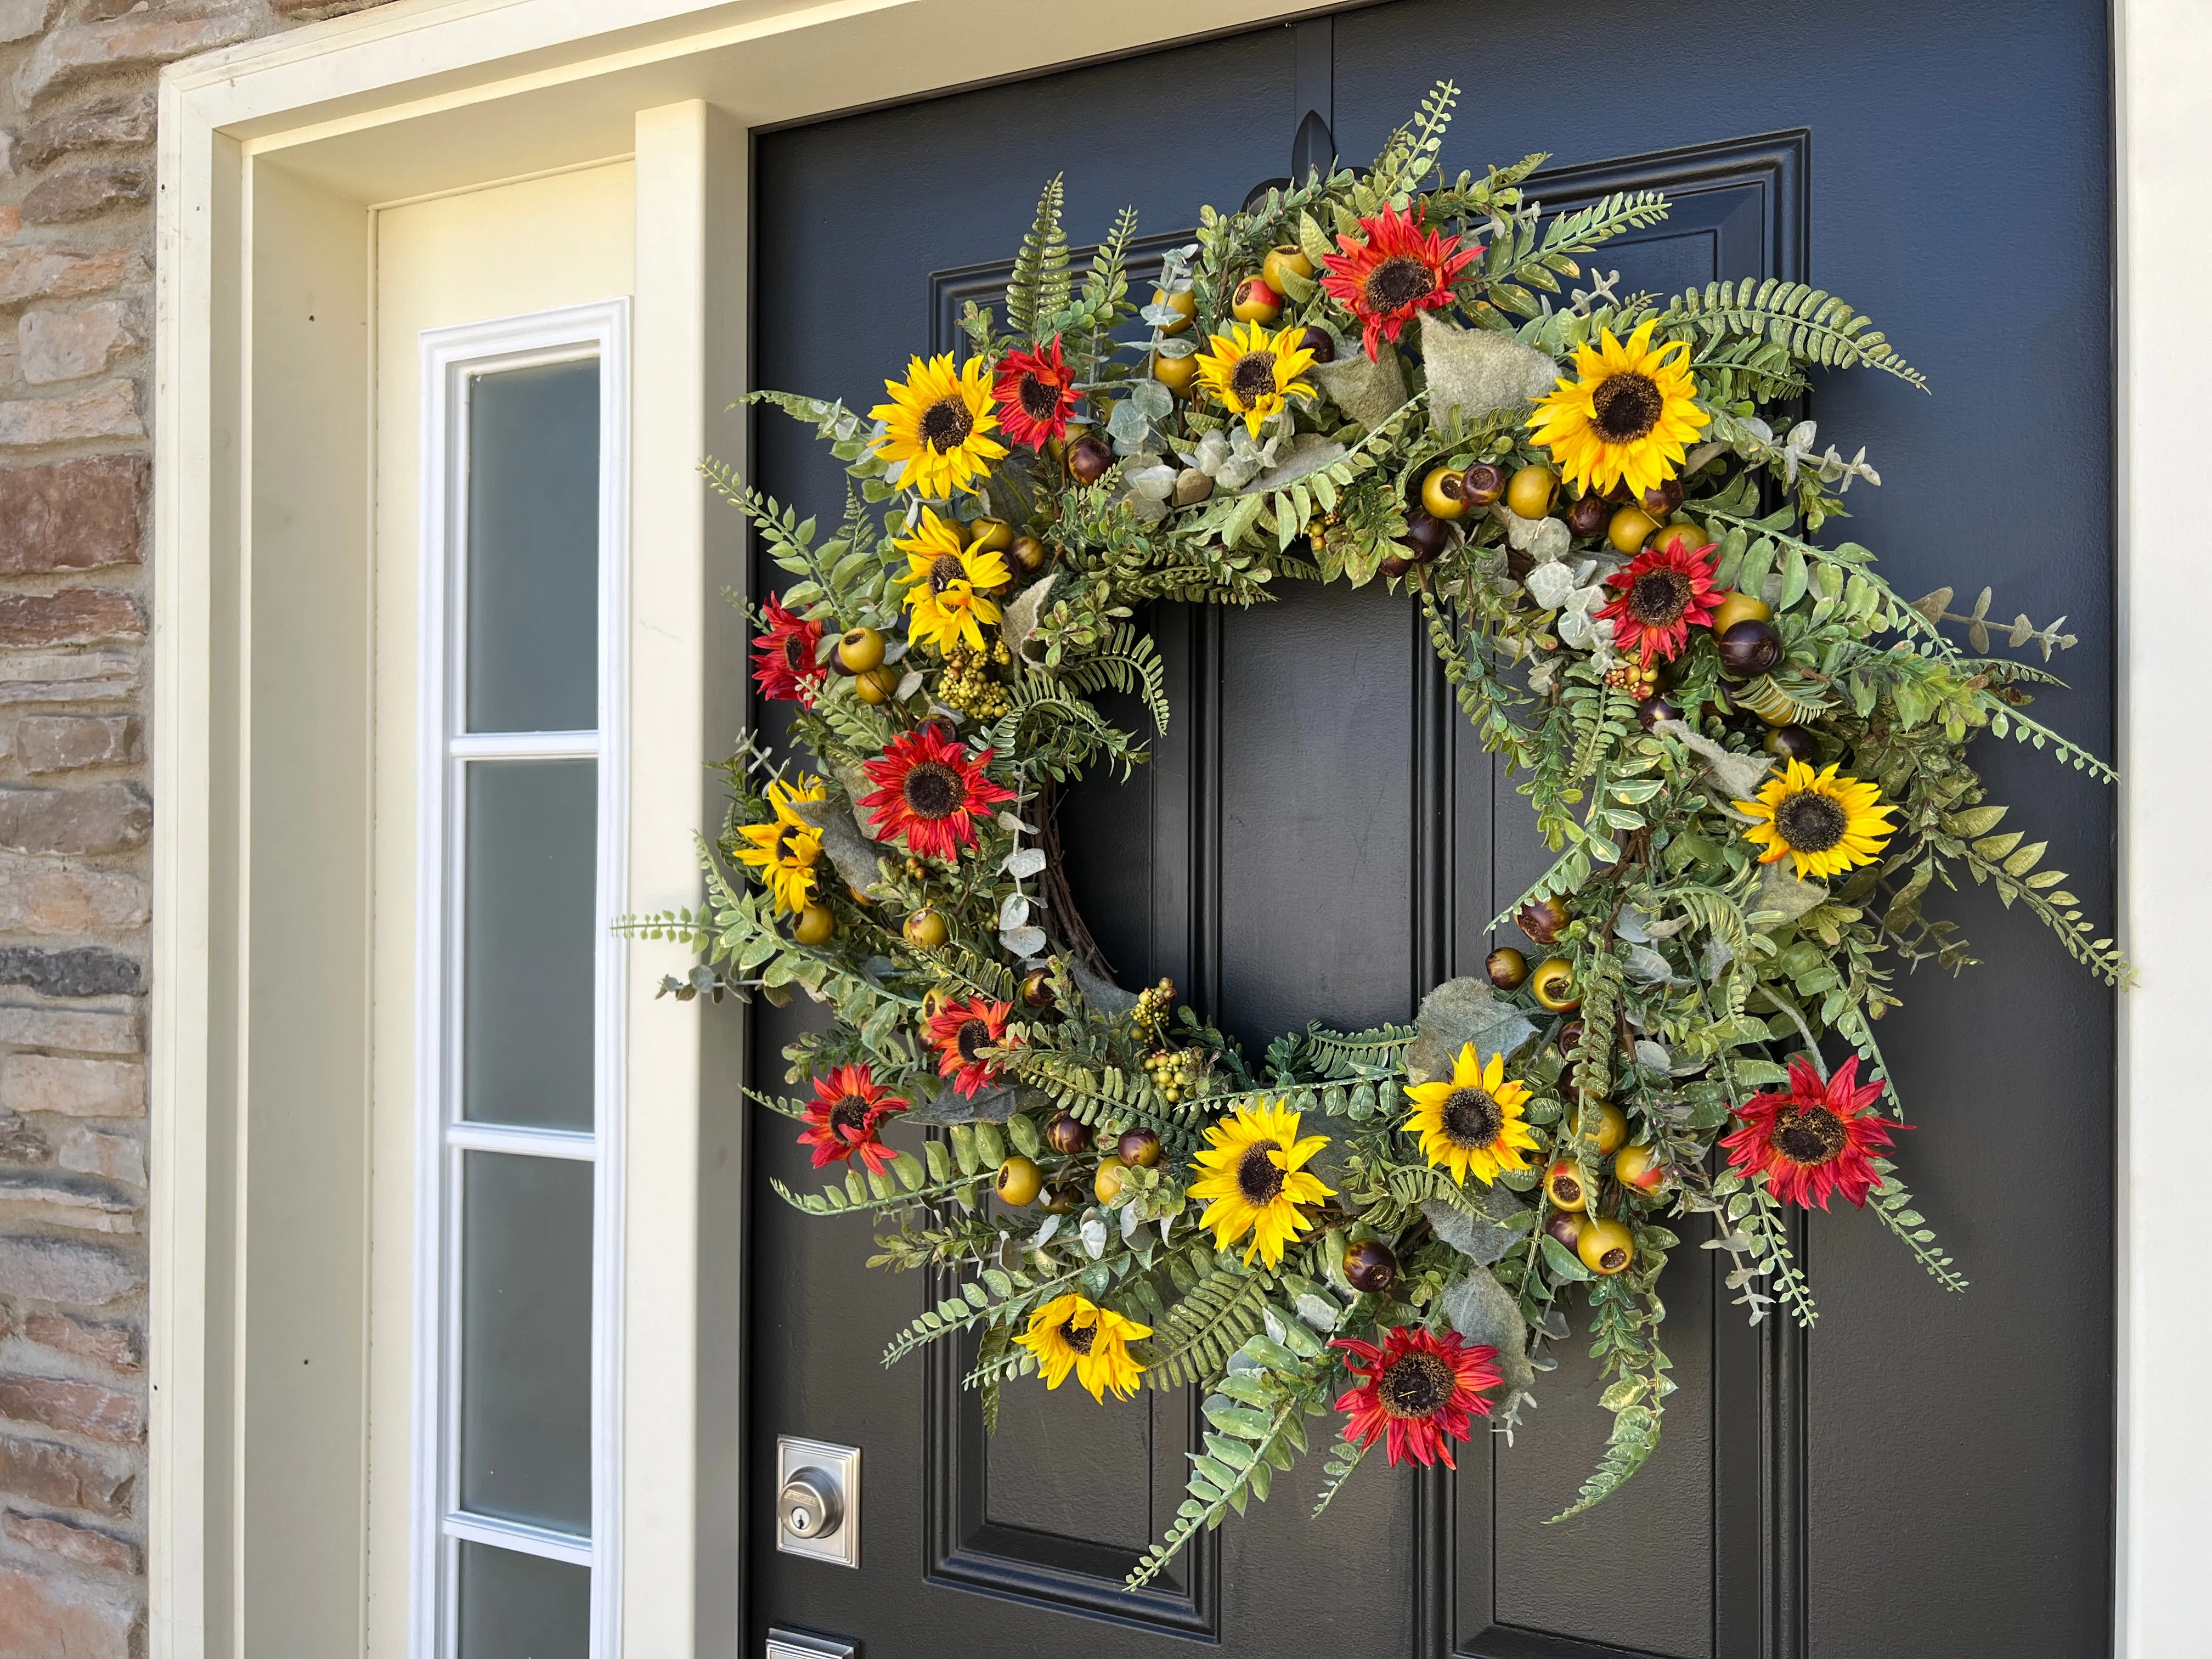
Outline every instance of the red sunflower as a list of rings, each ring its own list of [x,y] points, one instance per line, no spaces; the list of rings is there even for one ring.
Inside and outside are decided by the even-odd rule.
[[[1738,1115],[1743,1127],[1723,1139],[1732,1168],[1745,1173],[1763,1172],[1769,1191],[1783,1201],[1826,1209],[1830,1194],[1838,1192],[1856,1206],[1881,1182],[1871,1158],[1893,1144],[1887,1123],[1869,1109],[1883,1091],[1881,1083],[1856,1084],[1857,1056],[1853,1054],[1823,1084],[1812,1063],[1800,1056],[1790,1061],[1790,1088],[1761,1091],[1742,1105]]]
[[[1644,660],[1674,659],[1685,647],[1690,626],[1709,624],[1720,596],[1713,583],[1712,556],[1717,544],[1691,550],[1685,537],[1670,541],[1663,549],[1646,549],[1607,580],[1617,595],[1596,614],[1613,623],[1614,644],[1623,651],[1639,650]]]
[[[977,1057],[981,1048],[1004,1045],[1012,1003],[976,1000],[948,1002],[927,1023],[924,1034],[927,1041],[939,1050],[939,1073],[953,1079],[953,1088],[963,1096],[973,1097],[998,1075],[1000,1067]]]
[[[1334,1409],[1350,1415],[1346,1437],[1364,1447],[1387,1431],[1387,1459],[1394,1467],[1408,1455],[1427,1467],[1439,1455],[1447,1468],[1456,1468],[1449,1443],[1469,1438],[1472,1417],[1489,1415],[1492,1402],[1479,1391],[1500,1384],[1501,1374],[1491,1363],[1498,1355],[1492,1346],[1468,1346],[1455,1332],[1432,1333],[1423,1328],[1400,1326],[1389,1329],[1382,1349],[1356,1339],[1336,1339],[1329,1346],[1349,1352],[1346,1370],[1362,1381],[1336,1400]]]
[[[1358,222],[1364,240],[1346,234],[1337,237],[1340,253],[1324,256],[1321,286],[1364,324],[1364,348],[1370,359],[1377,356],[1379,338],[1397,341],[1406,323],[1419,312],[1440,307],[1450,302],[1452,283],[1460,271],[1484,252],[1480,245],[1455,250],[1455,240],[1440,231],[1421,232],[1411,214],[1386,208],[1381,215]]]
[[[1063,440],[1070,415],[1079,400],[1071,374],[1064,364],[1060,337],[1056,336],[1038,351],[1011,351],[1000,360],[992,393],[999,407],[1000,426],[1009,439],[1042,451],[1048,441]]]
[[[804,1119],[808,1126],[799,1136],[799,1144],[813,1147],[812,1164],[816,1169],[859,1155],[872,1174],[881,1174],[895,1153],[879,1139],[879,1127],[884,1117],[908,1110],[908,1103],[873,1083],[870,1066],[841,1066],[815,1081],[815,1099],[807,1108]]]
[[[880,758],[864,763],[868,778],[881,787],[863,797],[860,803],[871,811],[879,839],[902,835],[908,850],[917,856],[953,860],[960,849],[975,847],[974,817],[1016,798],[1012,793],[990,781],[984,774],[994,751],[987,749],[973,757],[936,722],[893,739]]]
[[[819,623],[802,619],[782,605],[777,595],[770,594],[763,608],[769,626],[753,645],[757,659],[754,675],[763,696],[769,699],[797,701],[811,707],[815,688],[827,674],[827,666],[817,659],[817,651],[824,632]]]

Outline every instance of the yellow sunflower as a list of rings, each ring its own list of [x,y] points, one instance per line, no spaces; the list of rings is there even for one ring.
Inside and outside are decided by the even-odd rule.
[[[1254,1240],[1244,1258],[1248,1265],[1256,1254],[1270,1269],[1279,1265],[1286,1244],[1314,1225],[1299,1206],[1319,1203],[1334,1193],[1302,1167],[1328,1143],[1325,1135],[1298,1139],[1300,1113],[1262,1102],[1206,1129],[1208,1149],[1197,1154],[1196,1163],[1206,1173],[1188,1188],[1190,1199],[1209,1200],[1200,1224],[1214,1229],[1218,1248],[1225,1249],[1250,1231]]]
[[[1522,1083],[1504,1079],[1503,1054],[1493,1054],[1486,1068],[1474,1043],[1462,1048],[1449,1080],[1409,1085],[1406,1092],[1416,1104],[1403,1127],[1419,1136],[1421,1150],[1431,1166],[1447,1169],[1463,1185],[1470,1173],[1486,1185],[1494,1182],[1501,1172],[1528,1168],[1522,1152],[1536,1149],[1537,1140],[1522,1119],[1522,1109],[1531,1092]]]
[[[1101,1308],[1080,1295],[1068,1294],[1049,1302],[1032,1313],[1027,1331],[1015,1340],[1036,1358],[1049,1389],[1056,1389],[1072,1371],[1101,1404],[1107,1388],[1125,1400],[1136,1393],[1139,1376],[1146,1368],[1130,1358],[1128,1341],[1152,1334],[1150,1328]]]
[[[755,868],[781,909],[795,915],[805,908],[815,889],[814,866],[822,854],[822,834],[793,811],[793,803],[825,800],[826,790],[819,779],[803,775],[793,786],[780,780],[770,784],[767,793],[775,817],[767,823],[739,826],[738,835],[750,845],[737,851],[739,861]]]
[[[1575,364],[1578,380],[1559,380],[1557,389],[1538,402],[1529,424],[1534,442],[1549,448],[1568,482],[1601,492],[1621,482],[1638,495],[1670,479],[1711,416],[1694,404],[1697,386],[1688,369],[1689,346],[1679,341],[1650,347],[1654,322],[1646,321],[1623,344],[1607,329],[1597,346],[1577,347]]]
[[[909,586],[903,603],[914,611],[908,629],[913,637],[946,652],[963,641],[976,652],[984,648],[980,625],[1000,621],[1000,608],[984,593],[1011,582],[1011,573],[1000,552],[964,548],[954,524],[924,507],[922,527],[915,536],[893,539],[893,545],[908,556],[908,569],[894,579]]]
[[[1314,354],[1299,344],[1303,328],[1289,327],[1271,337],[1257,323],[1231,324],[1229,334],[1212,336],[1209,352],[1196,358],[1196,374],[1213,398],[1231,411],[1243,416],[1251,435],[1256,439],[1264,422],[1291,398],[1311,400],[1317,395],[1312,386],[1298,378],[1315,362]]]
[[[890,462],[892,481],[932,499],[950,499],[956,490],[979,494],[988,464],[1006,455],[1006,447],[989,436],[998,425],[988,368],[981,358],[972,358],[956,372],[951,352],[927,360],[912,357],[905,382],[885,381],[891,402],[873,407],[870,416],[885,422],[887,431],[871,447]]]
[[[1794,760],[1759,790],[1755,800],[1735,802],[1736,809],[1758,821],[1744,832],[1747,840],[1763,846],[1762,864],[1793,856],[1798,878],[1825,878],[1875,860],[1895,828],[1884,820],[1896,808],[1881,803],[1876,785],[1838,775],[1836,763],[1817,771],[1803,762]]]

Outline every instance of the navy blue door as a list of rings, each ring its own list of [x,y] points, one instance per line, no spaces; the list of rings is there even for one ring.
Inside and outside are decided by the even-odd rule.
[[[1469,1446],[1455,1479],[1366,1468],[1319,1525],[1307,1521],[1319,1458],[1137,1598],[1118,1580],[1176,1504],[1193,1403],[1165,1395],[1106,1413],[1072,1390],[1010,1389],[994,1440],[957,1388],[958,1353],[883,1371],[882,1343],[919,1305],[916,1281],[867,1271],[865,1227],[794,1216],[765,1187],[806,1173],[782,1119],[756,1121],[750,1285],[749,1653],[775,1624],[843,1634],[869,1655],[1165,1654],[1195,1638],[1231,1655],[1852,1659],[1868,1654],[2075,1655],[2106,1651],[2110,1584],[2112,1008],[2025,920],[1968,894],[1958,911],[1987,963],[1961,979],[1916,977],[1883,1038],[1906,1094],[1914,1185],[1974,1285],[1950,1298],[1856,1212],[1814,1217],[1804,1246],[1825,1314],[1814,1334],[1744,1328],[1695,1250],[1670,1270],[1667,1334],[1681,1385],[1661,1452],[1620,1495],[1568,1525],[1543,1528],[1595,1458],[1606,1428],[1589,1372],[1563,1363],[1516,1443]],[[1931,377],[1933,398],[1875,375],[1820,386],[1808,410],[1846,453],[1866,443],[1884,487],[1852,492],[1850,537],[1875,548],[1903,591],[1995,585],[1999,605],[2067,616],[2081,641],[2045,711],[2069,734],[2109,746],[2112,513],[2107,67],[2105,8],[2087,0],[1999,11],[1930,0],[1871,0],[1841,13],[1763,0],[1599,0],[1571,8],[1401,1],[759,137],[755,330],[758,384],[861,403],[916,349],[947,349],[958,300],[1001,280],[1043,177],[1064,172],[1075,233],[1133,203],[1159,245],[1285,166],[1297,118],[1321,108],[1347,159],[1364,161],[1438,76],[1466,90],[1444,160],[1455,168],[1553,151],[1540,193],[1549,209],[1654,184],[1677,204],[1668,224],[1605,252],[1625,293],[1752,274],[1803,277],[1856,300]],[[1540,867],[1524,806],[1456,720],[1404,602],[1377,592],[1295,591],[1250,614],[1158,613],[1177,718],[1152,767],[1126,787],[1088,787],[1067,818],[1071,872],[1091,924],[1127,985],[1171,975],[1188,998],[1249,1042],[1319,1018],[1341,1027],[1407,1017],[1429,985],[1480,963],[1489,918]],[[865,1448],[865,1564],[857,1574],[774,1552],[769,1484],[782,1431]],[[2110,914],[2110,799],[2077,775],[2015,750],[1981,755],[1998,798],[2034,803],[2089,910]],[[800,430],[764,416],[754,450],[759,482],[809,511],[835,511],[842,479]],[[797,1007],[754,1011],[754,1079],[778,1087]]]

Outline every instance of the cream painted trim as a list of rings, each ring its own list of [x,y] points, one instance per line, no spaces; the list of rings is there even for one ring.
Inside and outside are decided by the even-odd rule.
[[[221,1343],[235,1237],[210,1136],[228,1116],[247,1021],[216,1028],[235,917],[233,776],[242,732],[211,726],[240,666],[210,599],[236,549],[240,427],[236,368],[243,262],[252,233],[240,201],[249,166],[272,157],[360,200],[400,198],[574,165],[636,143],[639,205],[638,420],[640,489],[638,545],[675,553],[636,608],[674,624],[666,660],[635,667],[640,707],[696,692],[709,605],[679,591],[702,568],[696,491],[676,487],[700,403],[688,342],[712,337],[690,271],[719,200],[743,204],[743,130],[1316,10],[1257,0],[1143,0],[1079,9],[1018,0],[398,0],[398,3],[176,65],[163,76],[157,272],[155,965],[153,1401],[149,1513],[152,1659],[199,1659],[213,1601],[244,1598],[243,1572],[221,1540],[234,1527],[228,1474],[208,1462],[211,1425],[235,1419],[235,1382]],[[2203,1020],[2201,940],[2212,932],[2212,878],[2153,852],[2212,814],[2212,788],[2170,760],[2194,753],[2194,641],[2168,595],[2197,579],[2191,551],[2154,518],[2172,478],[2188,476],[2205,342],[2158,325],[2188,312],[2212,254],[2212,170],[2205,165],[2212,23],[2199,0],[2113,0],[2119,326],[2121,759],[2123,931],[2144,981],[2121,1006],[2117,1643],[2128,1659],[2159,1659],[2195,1650],[2197,1564],[2212,1552],[2212,1456],[2195,1434],[2194,1381],[2212,1369],[2202,1291],[2185,1227],[2197,1195],[2136,1118],[2194,1109],[2190,1034]],[[707,1345],[735,1293],[699,1282],[697,1251],[651,1312],[678,1318],[701,1361],[679,1384],[636,1376],[645,1304],[633,1300],[625,1494],[633,1555],[623,1634],[636,1653],[734,1652],[738,1572],[696,1570],[738,1546],[735,1452],[709,1437],[740,1385],[732,1330]],[[630,1054],[634,1120],[650,1100],[697,1131],[687,1158],[680,1130],[634,1121],[630,1186],[660,1204],[688,1174],[677,1223],[650,1242],[633,1237],[632,1274],[737,1221],[712,1203],[705,1148],[720,1131],[688,1065],[714,1062],[664,1024]],[[683,717],[641,737],[632,787],[676,809],[672,767],[695,738],[708,753],[729,734]],[[696,888],[663,848],[634,834],[631,890],[640,906],[687,901]],[[706,288],[724,327],[741,307],[743,215],[718,231],[741,255]],[[655,947],[639,948],[632,986],[644,985]],[[647,1466],[690,1444],[693,1462]]]
[[[2113,0],[2119,530],[2118,647],[2120,801],[2118,848],[2124,940],[2142,977],[2139,988],[2120,1000],[2115,1646],[2130,1659],[2165,1659],[2205,1650],[2203,1567],[2212,1551],[2212,1447],[2201,1431],[2203,1378],[2212,1372],[2212,1317],[2196,1233],[2203,1196],[2189,1160],[2175,1156],[2171,1126],[2203,1109],[2202,1035],[2209,1015],[2205,943],[2212,935],[2212,867],[2189,852],[2212,814],[2191,664],[2203,654],[2193,609],[2180,598],[2203,586],[2202,556],[2158,510],[2177,481],[2202,476],[2200,431],[2191,398],[2212,376],[2212,341],[2185,322],[2200,303],[2212,252],[2212,12],[2201,0]]]

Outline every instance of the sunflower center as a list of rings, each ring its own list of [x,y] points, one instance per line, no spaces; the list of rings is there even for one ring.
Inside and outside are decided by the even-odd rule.
[[[1456,1382],[1454,1371],[1439,1356],[1419,1352],[1401,1357],[1384,1371],[1377,1384],[1377,1396],[1387,1413],[1399,1419],[1425,1419],[1433,1415],[1450,1400]]]
[[[842,1132],[849,1129],[858,1132],[865,1129],[869,1112],[867,1103],[857,1096],[848,1094],[840,1097],[831,1108],[828,1115],[828,1126],[834,1131]]]
[[[959,447],[971,434],[974,418],[961,397],[950,396],[939,399],[923,411],[917,428],[921,439],[940,453]]]
[[[1462,1147],[1484,1147],[1494,1143],[1504,1126],[1504,1115],[1497,1100],[1481,1088],[1468,1087],[1455,1090],[1445,1101],[1439,1116],[1445,1135]]]
[[[1379,313],[1387,313],[1413,303],[1433,291],[1437,285],[1435,275],[1427,266],[1416,260],[1401,256],[1387,259],[1376,266],[1369,276],[1364,290],[1370,307]]]
[[[1631,371],[1610,375],[1593,392],[1594,423],[1606,440],[1614,443],[1628,443],[1644,437],[1656,428],[1664,407],[1664,398],[1653,380],[1642,374]]]
[[[1810,791],[1802,791],[1787,797],[1775,810],[1774,823],[1782,837],[1795,852],[1821,853],[1836,846],[1845,832],[1849,820],[1843,805],[1826,795]]]
[[[1095,1322],[1079,1326],[1071,1320],[1060,1326],[1059,1334],[1066,1345],[1079,1355],[1087,1356],[1092,1352],[1099,1326]]]
[[[1662,628],[1678,623],[1686,612],[1692,593],[1692,584],[1683,573],[1672,569],[1657,569],[1643,574],[1630,588],[1628,609],[1636,620],[1644,627]]]
[[[1276,1200],[1284,1188],[1284,1172],[1273,1164],[1268,1155],[1280,1149],[1274,1141],[1259,1141],[1248,1147],[1237,1165],[1237,1182],[1240,1194],[1254,1206],[1262,1206]]]
[[[811,665],[807,659],[800,637],[795,634],[785,635],[783,649],[787,668],[794,672],[802,672]]]
[[[980,1051],[991,1042],[991,1034],[988,1024],[981,1019],[971,1018],[962,1023],[956,1037],[956,1047],[963,1060],[972,1064],[981,1059]]]
[[[1262,350],[1249,353],[1239,358],[1231,371],[1229,385],[1231,391],[1242,402],[1249,404],[1276,390],[1275,375],[1276,356],[1273,351]]]
[[[1021,407],[1030,418],[1040,422],[1049,421],[1057,414],[1060,404],[1060,390],[1059,386],[1034,373],[1026,373],[1020,377],[1017,396]]]
[[[1833,1113],[1815,1104],[1787,1116],[1778,1115],[1771,1140],[1774,1146],[1793,1163],[1812,1167],[1831,1161],[1844,1149],[1848,1138],[1844,1124]]]
[[[933,821],[948,817],[961,805],[966,793],[961,779],[948,767],[936,762],[922,762],[909,769],[901,790],[907,807],[917,817]]]
[[[781,862],[795,866],[802,866],[813,862],[799,840],[800,832],[796,827],[786,825],[779,833],[775,847],[775,854]]]
[[[968,572],[960,558],[948,555],[940,555],[932,561],[928,578],[932,594],[941,595],[954,581],[966,580]]]

